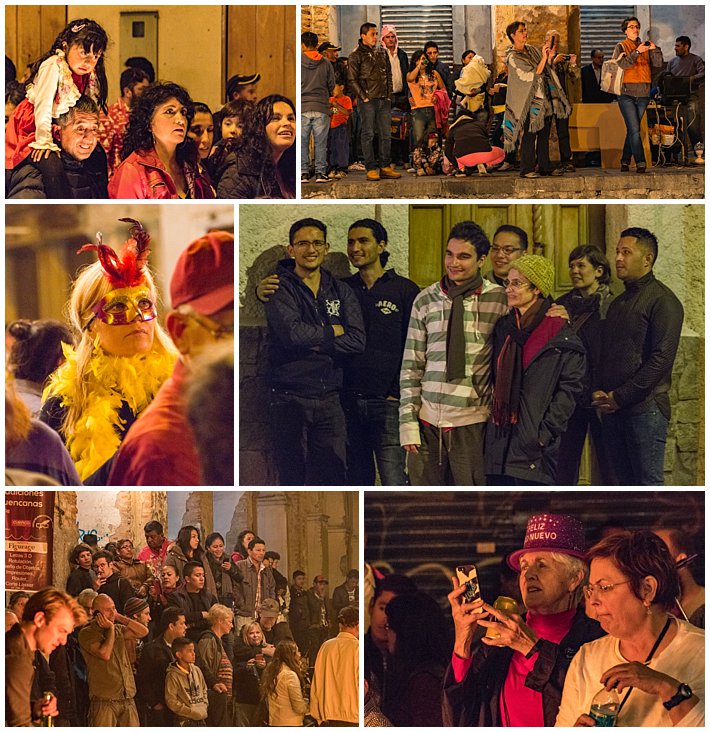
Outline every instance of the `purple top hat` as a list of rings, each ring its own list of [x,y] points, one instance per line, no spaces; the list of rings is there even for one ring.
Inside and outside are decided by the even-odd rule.
[[[523,548],[511,553],[507,559],[507,563],[514,571],[521,572],[519,558],[527,552],[546,551],[561,553],[583,559],[585,555],[584,531],[581,522],[572,516],[545,513],[534,515],[528,520]]]

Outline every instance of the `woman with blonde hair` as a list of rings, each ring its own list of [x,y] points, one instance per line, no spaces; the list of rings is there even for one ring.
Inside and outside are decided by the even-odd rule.
[[[87,244],[78,251],[96,250],[100,260],[81,271],[74,283],[68,308],[69,318],[78,335],[78,346],[63,348],[66,360],[52,376],[44,394],[44,402],[40,418],[61,434],[85,485],[105,485],[111,461],[130,426],[151,401],[162,384],[171,374],[177,353],[170,339],[157,321],[157,291],[147,264],[149,236],[140,223],[131,219],[120,219],[131,224],[130,236],[120,256],[97,235],[98,245]]]
[[[235,717],[234,721],[236,726],[259,726],[259,720],[255,719],[260,699],[260,682],[267,662],[262,648],[266,643],[262,629],[259,623],[255,621],[243,626],[236,641],[234,651],[234,689]]]
[[[304,697],[305,680],[301,665],[301,655],[296,643],[291,640],[283,640],[277,645],[272,659],[263,674],[261,683],[262,695],[267,702],[269,713],[269,726],[276,727],[303,726],[303,719],[308,710],[308,705]]]

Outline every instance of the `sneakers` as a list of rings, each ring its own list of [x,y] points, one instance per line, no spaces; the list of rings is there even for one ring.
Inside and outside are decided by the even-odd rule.
[[[532,171],[521,175],[520,177],[530,179],[542,177],[540,174],[534,171]]]
[[[553,169],[550,173],[550,175],[555,176],[560,176],[564,175],[565,170],[561,167],[560,167]]]
[[[310,176],[307,174],[302,174],[301,177],[301,182],[304,183],[310,181]]]
[[[329,178],[326,174],[322,173],[318,173],[316,176],[315,182],[318,183],[326,183],[331,182]]]
[[[379,181],[380,179],[380,172],[376,169],[368,171],[367,172],[366,177],[368,181]]]
[[[348,170],[353,171],[365,171],[366,169],[364,164],[359,162],[354,162],[353,164],[349,165]]]
[[[477,168],[478,174],[479,176],[483,176],[488,175],[488,171],[485,164],[477,164]]]
[[[637,165],[636,170],[637,173],[642,174],[646,173],[646,166],[644,165]]]
[[[343,171],[339,170],[333,170],[328,174],[328,178],[332,180],[339,180],[343,178],[347,174]]]
[[[396,172],[393,168],[388,166],[389,167],[380,168],[380,177],[386,179],[396,179],[401,178],[401,173]]]
[[[498,169],[499,172],[504,172],[512,169],[513,165],[506,161],[504,161],[500,166]]]
[[[573,163],[568,161],[568,162],[562,164],[562,167],[565,172],[569,172],[572,173],[576,172],[576,169]]]
[[[624,161],[622,161],[620,167],[620,171],[623,172],[629,172],[630,168],[629,163]]]

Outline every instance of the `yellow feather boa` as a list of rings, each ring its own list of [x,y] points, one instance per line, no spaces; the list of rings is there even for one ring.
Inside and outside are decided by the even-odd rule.
[[[65,435],[66,444],[81,479],[86,479],[115,454],[121,443],[119,430],[126,423],[118,415],[124,400],[134,414],[138,415],[148,406],[163,383],[172,373],[176,358],[170,353],[151,352],[127,357],[112,356],[103,351],[96,340],[85,378],[88,388],[88,394],[83,411],[70,435]],[[61,396],[61,407],[68,407],[77,401],[79,394],[79,381],[77,375],[77,354],[72,347],[62,344],[66,360],[53,375],[43,395],[43,401],[52,396]]]

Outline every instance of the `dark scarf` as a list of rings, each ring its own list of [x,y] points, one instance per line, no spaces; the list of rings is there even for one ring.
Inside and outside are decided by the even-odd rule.
[[[458,285],[453,284],[447,276],[442,279],[441,286],[452,301],[452,307],[447,326],[446,355],[446,380],[449,382],[465,378],[465,357],[464,310],[463,302],[464,298],[478,290],[482,287],[483,281],[479,270],[474,278],[468,280]]]
[[[508,425],[516,424],[518,420],[518,413],[523,373],[523,347],[532,333],[543,320],[553,301],[549,298],[539,299],[521,316],[517,309],[513,309],[512,313],[500,322],[505,341],[498,357],[493,397],[492,420],[497,427],[504,430]]]

